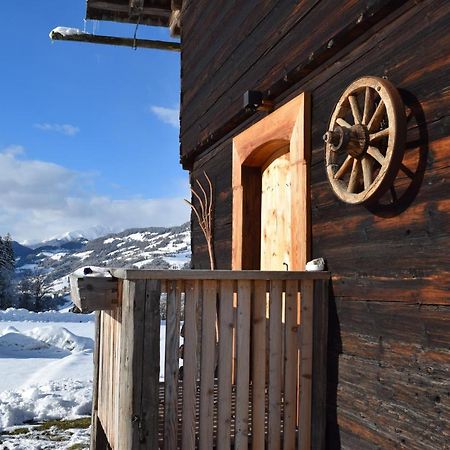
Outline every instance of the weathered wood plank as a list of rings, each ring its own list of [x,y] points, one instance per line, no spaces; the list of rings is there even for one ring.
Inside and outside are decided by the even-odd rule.
[[[123,279],[134,280],[150,279],[165,280],[268,280],[286,280],[290,279],[299,280],[324,279],[328,279],[330,275],[329,272],[273,271],[247,270],[181,270],[177,271],[140,269],[142,270],[130,269],[110,269],[115,277]]]
[[[83,312],[89,312],[97,310],[110,310],[118,306],[118,281],[116,278],[108,277],[79,277],[73,274],[69,276],[71,289],[71,297],[76,306]]]
[[[167,304],[166,338],[165,349],[165,371],[164,375],[165,385],[164,408],[164,435],[165,449],[172,450],[176,450],[177,446],[178,405],[178,388],[179,354],[180,321],[181,299],[181,283],[173,280],[169,285],[168,289]]]
[[[235,441],[235,450],[248,450],[249,416],[248,405],[249,407],[249,384],[250,362],[250,319],[252,288],[251,282],[247,280],[238,280],[237,328],[236,335],[237,345],[236,357],[237,361],[236,380],[237,391],[236,396]]]
[[[121,378],[119,386],[119,408],[121,413],[117,433],[117,448],[139,449],[140,437],[140,420],[134,420],[136,414],[140,412],[138,407],[141,399],[142,377],[143,325],[142,319],[145,303],[145,281],[124,281],[123,289],[121,346],[120,363],[120,370]]]
[[[285,362],[284,385],[284,404],[283,427],[283,450],[294,450],[296,438],[297,408],[297,392],[298,382],[297,378],[298,364],[298,319],[299,287],[297,281],[286,281],[285,306]]]
[[[213,401],[214,381],[215,359],[215,348],[216,344],[215,335],[216,311],[217,282],[208,280],[203,282],[202,315],[201,363],[200,386],[200,427],[199,446],[200,450],[210,450],[213,446],[213,418],[214,406]]]
[[[254,293],[252,307],[252,407],[252,450],[258,450],[264,448],[265,444],[265,414],[266,408],[265,404],[266,374],[266,328],[267,324],[266,315],[266,304],[267,296],[266,281],[255,281]]]
[[[142,354],[136,356],[142,358],[143,362],[142,373],[140,381],[142,384],[142,390],[139,408],[140,410],[140,449],[157,448],[158,444],[158,409],[159,399],[160,347],[160,306],[161,288],[159,280],[148,280],[146,283],[146,290],[144,316],[140,319],[144,322],[143,335],[143,349]],[[118,415],[122,412],[117,408]]]
[[[275,450],[279,450],[281,446],[281,401],[282,379],[282,281],[272,281],[270,284],[269,309],[269,378],[268,376],[269,385],[268,389],[269,393],[269,409],[268,414],[269,418],[268,429],[268,440],[269,448]]]
[[[98,417],[98,406],[100,361],[101,335],[101,312],[97,311],[95,314],[95,336],[94,343],[95,343],[93,359],[94,359],[93,380],[93,385],[92,389],[93,393],[92,404],[91,431],[90,444],[90,450],[105,450],[107,441],[105,435]]]
[[[199,281],[185,281],[185,324],[183,370],[183,411],[182,434],[182,444],[183,450],[188,450],[195,448],[196,440],[196,407],[196,395],[198,375],[198,358],[199,354],[198,343],[199,330],[197,321],[199,304]]]
[[[311,427],[312,375],[313,341],[313,308],[314,282],[309,280],[301,281],[301,294],[300,333],[300,367],[299,371],[300,375],[299,406],[299,434],[298,450],[306,450],[311,448]]]
[[[220,400],[218,407],[218,419],[217,446],[218,450],[223,450],[230,449],[231,441],[231,405],[232,383],[232,360],[234,319],[233,304],[233,281],[225,280],[220,282],[219,329],[219,348],[218,371],[219,396]]]
[[[329,299],[328,286],[328,280],[314,281],[313,314],[313,350],[312,373],[312,403],[311,436],[311,448],[319,450],[325,450],[326,446],[326,419],[327,407],[326,403],[327,383],[327,355],[328,333],[328,303]]]

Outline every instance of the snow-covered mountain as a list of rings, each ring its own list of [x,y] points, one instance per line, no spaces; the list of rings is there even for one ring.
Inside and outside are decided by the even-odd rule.
[[[190,247],[190,232],[189,223],[181,226],[168,228],[155,227],[130,229],[119,233],[111,233],[96,239],[88,240],[83,237],[64,242],[57,240],[51,244],[47,242],[33,249],[14,243],[14,247],[16,258],[16,271],[20,278],[36,272],[46,273],[46,283],[51,284],[56,292],[67,290],[67,276],[79,268],[87,266],[114,267],[178,269],[189,266],[191,256]]]
[[[41,247],[46,247],[50,246],[54,247],[58,247],[66,243],[77,241],[83,241],[92,240],[116,232],[111,227],[101,226],[96,226],[83,230],[79,230],[67,232],[57,236],[53,236],[53,237],[45,241],[41,242],[22,242],[22,245],[34,249]]]

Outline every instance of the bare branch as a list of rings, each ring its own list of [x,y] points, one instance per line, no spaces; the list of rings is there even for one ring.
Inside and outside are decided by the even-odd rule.
[[[202,195],[200,195],[194,188],[190,188],[193,195],[199,202],[199,209],[191,202],[185,199],[185,203],[189,204],[197,219],[199,225],[206,239],[210,263],[211,270],[215,269],[213,245],[212,223],[213,217],[213,189],[211,181],[205,171],[204,174],[209,188],[207,193],[201,182],[196,178],[196,182],[201,191]]]

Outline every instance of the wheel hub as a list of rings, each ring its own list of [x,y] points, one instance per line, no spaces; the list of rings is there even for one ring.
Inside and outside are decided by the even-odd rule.
[[[345,152],[354,158],[361,159],[366,152],[369,145],[369,132],[367,126],[360,124],[356,124],[348,128],[337,125],[334,130],[326,132],[323,137],[324,141],[329,144],[332,151],[340,153]]]

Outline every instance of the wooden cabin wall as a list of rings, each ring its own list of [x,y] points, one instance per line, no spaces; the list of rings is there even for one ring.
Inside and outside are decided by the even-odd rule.
[[[249,89],[270,93],[277,106],[306,90],[312,94],[312,154],[311,175],[312,257],[325,257],[333,276],[329,319],[327,448],[373,449],[377,448],[439,449],[450,443],[450,328],[449,269],[450,87],[450,3],[445,0],[406,1],[343,1],[337,9],[335,1],[198,1],[190,3],[183,20],[182,89],[182,160],[189,169],[193,180],[206,171],[213,180],[215,189],[215,249],[218,268],[231,268],[231,138],[266,114],[248,114],[241,111],[243,92]],[[410,176],[400,171],[395,183],[396,201],[388,196],[371,208],[344,204],[335,197],[326,178],[322,137],[336,101],[349,83],[363,75],[385,76],[398,87],[405,102],[411,108],[404,163],[411,171]],[[194,219],[192,223],[193,268],[208,268],[206,244]]]

